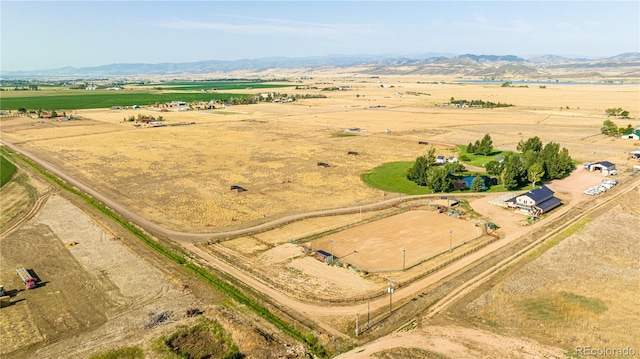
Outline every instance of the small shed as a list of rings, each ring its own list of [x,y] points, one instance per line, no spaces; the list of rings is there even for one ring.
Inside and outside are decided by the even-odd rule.
[[[441,156],[437,156],[435,162],[439,164],[443,164],[447,162],[447,160],[445,156],[439,155]]]
[[[314,257],[318,260],[324,262],[326,262],[328,259],[333,257],[334,256],[330,253],[323,250],[317,250],[315,253]]]

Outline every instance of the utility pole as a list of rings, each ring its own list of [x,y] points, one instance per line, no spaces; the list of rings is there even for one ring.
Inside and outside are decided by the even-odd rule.
[[[394,290],[393,286],[394,286],[393,280],[389,279],[389,288],[388,286],[389,298],[390,302],[389,303],[389,312],[391,315],[392,311],[392,295]]]
[[[356,320],[355,335],[357,336],[359,335],[358,320],[358,313],[356,313]]]
[[[449,250],[451,253],[452,249],[452,230],[449,230],[450,238],[450,250]]]
[[[334,257],[333,248],[333,243],[336,241],[334,240],[329,241],[331,242],[331,262],[333,262],[335,255]]]
[[[403,270],[405,270],[406,266],[405,268],[406,258],[406,248],[404,248],[402,249],[403,253]]]

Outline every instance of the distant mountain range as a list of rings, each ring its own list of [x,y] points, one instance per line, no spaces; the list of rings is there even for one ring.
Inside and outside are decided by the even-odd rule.
[[[213,60],[183,63],[162,63],[156,64],[134,63],[126,63],[80,68],[70,67],[33,71],[8,71],[1,74],[2,79],[19,78],[90,78],[133,77],[178,75],[222,74],[241,71],[249,71],[254,74],[267,73],[276,69],[297,69],[296,73],[330,68],[349,69],[354,73],[373,75],[392,74],[457,75],[477,77],[515,77],[542,78],[556,76],[571,77],[640,78],[640,52],[629,52],[606,58],[593,59],[581,58],[568,58],[555,55],[544,55],[525,59],[514,55],[483,55],[465,54],[461,55],[432,53],[407,56],[379,55],[338,55],[294,58],[286,57],[275,57],[229,61]]]

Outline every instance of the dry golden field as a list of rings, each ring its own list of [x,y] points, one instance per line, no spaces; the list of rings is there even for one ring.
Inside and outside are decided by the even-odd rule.
[[[346,91],[294,90],[287,88],[280,92],[324,93],[329,98],[230,107],[220,110],[163,113],[168,123],[197,122],[189,126],[154,128],[136,128],[122,118],[141,113],[159,115],[156,109],[124,110],[101,109],[76,111],[81,120],[63,123],[26,118],[2,119],[2,137],[39,155],[155,222],[173,229],[203,232],[245,226],[292,213],[348,206],[358,200],[365,203],[381,200],[385,194],[362,183],[360,175],[385,162],[412,160],[426,150],[416,142],[422,140],[435,144],[439,153],[450,154],[445,145],[466,144],[490,132],[496,148],[513,150],[519,140],[538,135],[544,142],[555,141],[568,148],[574,158],[581,161],[608,160],[623,166],[628,157],[626,151],[640,145],[632,141],[604,137],[598,133],[606,108],[621,107],[636,115],[640,112],[638,85],[547,85],[544,89],[534,85],[524,88],[503,88],[498,84],[425,83],[436,79],[402,77],[373,79],[348,77],[340,79],[314,79],[308,84],[320,88],[335,85],[352,86]],[[495,109],[454,109],[437,106],[451,98],[509,103],[515,107]],[[350,126],[367,130],[352,137],[334,137]],[[234,183],[249,190],[240,194],[228,190]],[[617,120],[619,126],[629,122],[635,127],[637,120]],[[330,168],[317,167],[317,161],[330,163]],[[359,151],[361,156],[348,156],[346,151]]]

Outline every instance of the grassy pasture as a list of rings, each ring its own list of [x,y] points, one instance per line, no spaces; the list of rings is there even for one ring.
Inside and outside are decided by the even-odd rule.
[[[4,185],[10,181],[13,175],[16,171],[16,167],[3,156],[0,156],[0,187],[4,186]]]
[[[242,97],[247,96],[238,94],[200,93],[159,93],[122,90],[118,91],[109,91],[63,90],[61,91],[38,91],[36,96],[33,92],[20,92],[19,96],[9,92],[3,95],[0,105],[1,110],[15,110],[22,108],[29,110],[43,109],[48,110],[69,110],[76,109],[109,108],[113,106],[152,105],[157,102],[164,103],[176,100],[189,102],[196,101],[208,101],[215,99],[223,101],[231,97]]]
[[[429,188],[420,186],[409,180],[406,176],[408,169],[412,167],[415,162],[405,161],[400,162],[394,162],[386,163],[376,168],[369,172],[362,175],[362,180],[370,186],[392,192],[398,192],[412,195],[419,194],[428,194],[433,193]]]
[[[409,161],[407,162],[394,162],[386,163],[361,176],[362,180],[368,185],[385,191],[403,193],[412,195],[421,194],[429,194],[433,192],[426,187],[419,186],[406,178],[407,170],[413,166],[414,162]],[[504,185],[500,184],[489,187],[486,192],[492,193],[497,192],[506,192]],[[467,171],[461,175],[465,176],[488,175],[485,173]],[[528,190],[533,188],[529,183],[516,189],[520,190]],[[447,193],[459,193],[468,191],[453,190]]]

